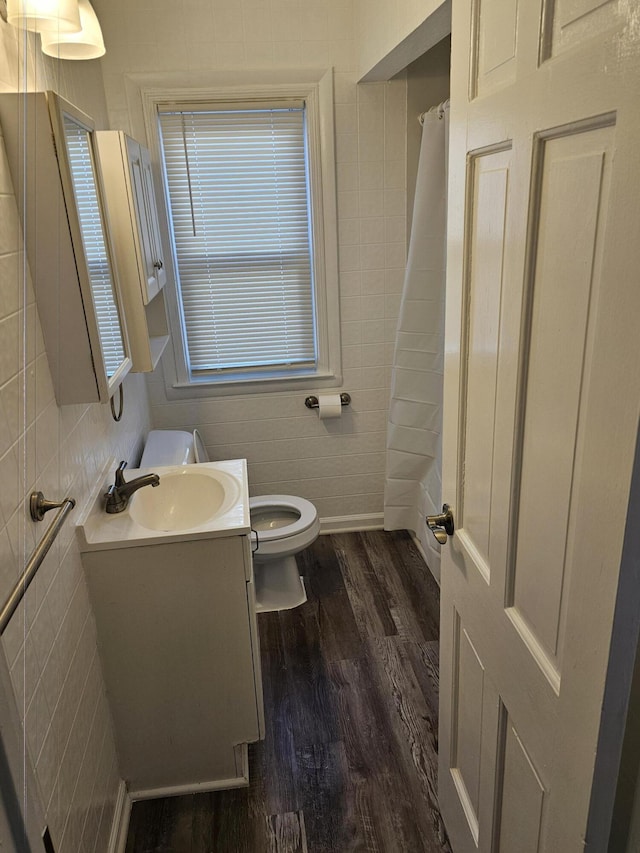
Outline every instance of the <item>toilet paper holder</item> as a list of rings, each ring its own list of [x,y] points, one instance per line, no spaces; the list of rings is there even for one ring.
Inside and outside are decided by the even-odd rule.
[[[305,400],[305,406],[310,409],[314,409],[319,407],[319,401],[317,396],[308,396]],[[345,392],[340,394],[341,406],[348,406],[351,402],[351,397],[349,393]]]

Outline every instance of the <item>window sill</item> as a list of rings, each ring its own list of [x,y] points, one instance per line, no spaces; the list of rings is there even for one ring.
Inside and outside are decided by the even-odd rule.
[[[333,372],[327,371],[310,371],[306,373],[287,377],[279,376],[255,378],[224,380],[213,380],[177,381],[165,384],[166,395],[168,400],[182,400],[229,396],[290,392],[305,389],[313,389],[325,387],[336,387],[342,385],[342,377]]]

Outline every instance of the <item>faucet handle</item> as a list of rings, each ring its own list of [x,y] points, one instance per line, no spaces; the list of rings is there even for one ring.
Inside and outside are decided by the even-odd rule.
[[[127,461],[123,460],[120,463],[116,471],[115,476],[115,486],[122,486],[125,482],[123,473],[125,468],[127,467]]]

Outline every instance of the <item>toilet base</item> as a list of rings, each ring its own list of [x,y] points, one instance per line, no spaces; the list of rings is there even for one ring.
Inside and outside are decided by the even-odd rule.
[[[254,561],[256,612],[271,612],[289,609],[299,606],[307,600],[307,596],[303,578],[300,576],[295,557],[291,555],[276,560]]]

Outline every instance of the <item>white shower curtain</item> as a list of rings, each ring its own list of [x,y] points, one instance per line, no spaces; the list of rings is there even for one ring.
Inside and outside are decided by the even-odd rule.
[[[448,102],[424,114],[424,119],[408,258],[398,323],[392,375],[387,441],[387,467],[385,487],[384,524],[386,530],[408,529],[416,535],[425,552],[430,569],[438,579],[440,571],[440,547],[426,526],[425,515],[441,512],[441,452],[446,236],[446,171],[448,140]]]

